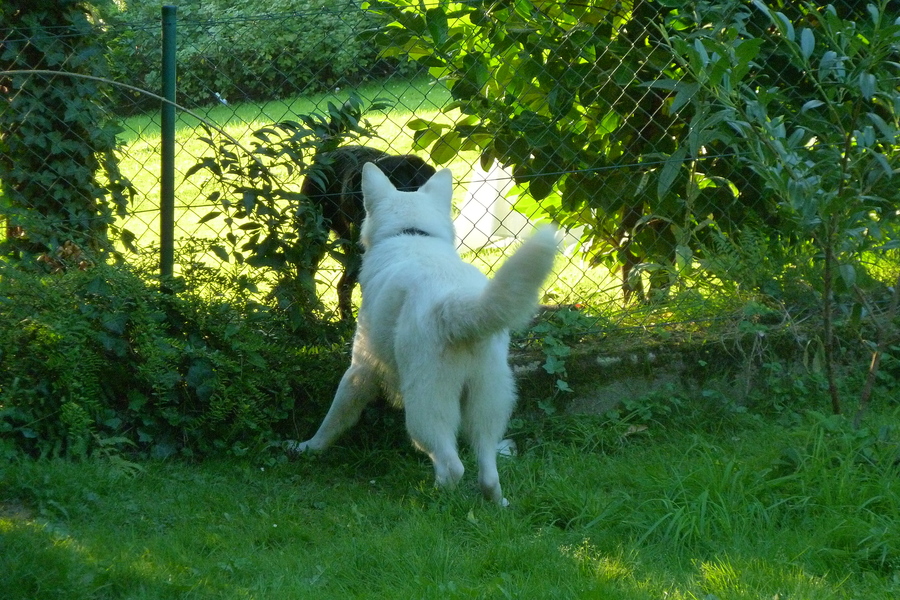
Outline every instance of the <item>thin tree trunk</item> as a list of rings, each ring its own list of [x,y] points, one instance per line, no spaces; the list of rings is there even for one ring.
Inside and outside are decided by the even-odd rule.
[[[841,404],[835,380],[834,367],[834,344],[832,299],[834,270],[833,237],[829,231],[825,247],[825,263],[823,299],[825,370],[833,414],[841,414]]]
[[[885,346],[893,342],[893,324],[900,302],[900,275],[894,285],[890,304],[886,314],[880,319],[875,320],[877,335],[876,343],[869,369],[861,394],[858,408],[854,416],[853,423],[854,428],[859,429],[869,406],[872,393]]]

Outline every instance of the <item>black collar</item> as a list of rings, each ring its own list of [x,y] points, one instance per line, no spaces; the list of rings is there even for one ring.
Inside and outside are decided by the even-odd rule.
[[[396,234],[397,236],[408,235],[415,235],[419,236],[432,237],[431,234],[423,230],[416,228],[412,227],[410,228],[406,228],[400,231]]]

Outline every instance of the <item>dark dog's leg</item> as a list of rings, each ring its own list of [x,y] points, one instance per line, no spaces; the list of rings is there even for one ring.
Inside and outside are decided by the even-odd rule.
[[[331,228],[344,242],[343,247],[344,251],[343,272],[337,286],[338,306],[341,319],[346,321],[353,319],[352,306],[352,293],[357,282],[361,263],[362,248],[359,244],[360,227],[365,215],[361,187],[361,169],[366,162],[376,162],[386,155],[380,150],[361,146],[347,146],[340,149],[342,160],[341,194],[331,199],[334,213],[331,222]]]
[[[339,189],[334,183],[335,178],[334,173],[333,160],[326,152],[313,157],[309,170],[305,178],[300,191],[311,205],[316,207],[327,223],[331,217],[327,200],[333,195],[339,193]],[[309,258],[308,264],[302,266],[309,269],[301,274],[313,279],[321,262],[327,253],[327,241],[321,243],[303,238],[297,243],[306,245]]]
[[[352,318],[352,295],[358,280],[359,273],[361,266],[361,249],[356,247],[352,252],[348,249],[345,260],[344,271],[338,283],[338,306],[342,320]]]

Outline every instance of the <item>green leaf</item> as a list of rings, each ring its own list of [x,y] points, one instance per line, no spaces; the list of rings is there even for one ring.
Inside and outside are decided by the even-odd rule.
[[[573,392],[572,388],[569,385],[566,381],[561,379],[556,379],[556,387],[558,391],[565,392]]]
[[[493,165],[495,158],[491,147],[484,148],[480,155],[479,163],[483,171],[489,171]]]
[[[900,248],[900,239],[896,240],[890,240],[884,244],[875,248],[875,249],[884,251],[889,250],[895,250]]]
[[[843,264],[839,266],[839,273],[847,289],[852,289],[856,282],[856,270],[854,264]]]
[[[528,185],[530,195],[536,200],[541,200],[549,196],[553,191],[555,185],[561,175],[557,173],[541,173],[533,176]]]
[[[198,224],[202,224],[210,221],[218,217],[223,214],[221,211],[212,211],[198,220]]]
[[[801,50],[801,54],[807,62],[814,50],[815,44],[815,38],[812,29],[808,28],[803,28],[801,32],[801,38],[800,42]]]
[[[554,119],[558,119],[566,116],[571,110],[574,104],[574,95],[572,91],[562,86],[555,86],[548,95],[548,102],[549,108]]]
[[[870,112],[866,115],[878,129],[886,142],[893,145],[897,143],[898,130],[889,125],[882,117],[875,113]]]
[[[473,80],[466,77],[458,79],[451,85],[451,93],[453,98],[457,100],[467,101],[479,95],[481,90]]]
[[[440,57],[430,53],[422,53],[410,52],[408,55],[420,64],[426,67],[437,69],[443,69],[447,66],[447,62]]]
[[[680,108],[689,102],[696,94],[700,86],[698,83],[692,83],[678,82],[678,83],[675,89],[677,90],[676,94],[669,109],[671,115],[678,112]]]
[[[257,201],[257,194],[252,191],[244,191],[242,194],[242,205],[247,214],[252,213],[256,205]]]
[[[435,44],[440,49],[447,43],[449,28],[447,16],[442,7],[435,7],[427,10],[425,14],[426,24],[431,37]]]
[[[693,263],[693,251],[689,246],[678,244],[675,249],[676,267],[679,273],[686,275],[691,268]]]
[[[871,155],[875,158],[876,162],[880,165],[885,174],[889,178],[893,177],[894,171],[884,154],[877,152],[871,152]]]
[[[710,59],[706,49],[701,39],[696,39],[694,42],[694,49],[699,60],[700,66],[704,68],[708,66]]]
[[[414,118],[407,122],[407,127],[412,130],[417,131],[425,130],[435,128],[444,128],[448,125],[432,121],[428,121],[420,118]]]
[[[457,156],[461,143],[461,139],[459,133],[455,131],[450,131],[437,140],[431,150],[430,155],[432,161],[439,165],[447,163]]]
[[[764,38],[752,38],[754,39],[742,40],[734,49],[737,66],[745,67],[758,56],[761,47],[764,42]]]
[[[819,77],[826,80],[829,76],[833,76],[839,81],[843,81],[845,74],[845,70],[843,66],[843,60],[839,57],[835,51],[829,50],[824,53],[819,64]]]
[[[416,131],[413,137],[413,148],[416,149],[425,150],[440,138],[440,133],[432,129],[421,130]]]
[[[522,133],[524,138],[529,145],[534,148],[544,148],[556,144],[560,138],[560,134],[554,128],[548,119],[532,111],[525,111],[513,119],[510,124],[511,129]]]
[[[786,15],[780,12],[775,12],[773,16],[773,21],[776,26],[783,37],[789,41],[795,41],[795,31],[793,25]]]
[[[113,292],[113,288],[102,275],[98,275],[89,281],[86,287],[86,291],[91,294],[103,297],[111,296]]]
[[[661,201],[670,191],[670,189],[680,170],[687,156],[687,147],[683,146],[677,149],[666,161],[659,174],[657,185],[657,196]]]
[[[817,108],[825,104],[822,100],[813,99],[815,100],[810,100],[803,104],[801,108],[801,113],[804,113],[815,108]]]
[[[867,4],[867,9],[874,24],[877,28],[880,24],[881,18],[881,14],[878,7],[874,4],[870,3],[871,4]]]
[[[217,161],[213,158],[207,157],[190,167],[184,174],[184,179],[186,179],[197,172],[203,169],[207,169],[210,171],[216,176],[220,178],[222,177],[222,171]]]
[[[127,229],[122,229],[120,233],[120,238],[123,244],[127,250],[131,252],[136,254],[138,253],[138,249],[134,242],[136,241],[137,237],[134,233]]]
[[[230,257],[228,252],[225,248],[220,245],[211,245],[211,251],[223,262],[229,262]]]
[[[876,80],[875,75],[868,73],[861,73],[858,79],[858,83],[861,93],[866,100],[870,100],[875,95],[876,89]]]
[[[471,85],[479,91],[487,84],[490,78],[490,72],[483,56],[475,53],[469,53],[463,57],[464,73],[464,77],[471,82]]]

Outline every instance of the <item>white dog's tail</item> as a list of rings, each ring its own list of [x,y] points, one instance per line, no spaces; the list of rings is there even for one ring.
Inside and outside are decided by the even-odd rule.
[[[474,298],[455,298],[441,307],[440,320],[447,338],[452,341],[487,337],[505,329],[513,329],[526,325],[533,315],[537,304],[537,296],[541,286],[552,269],[558,249],[555,228],[547,226],[538,229],[500,268],[481,294]]]

